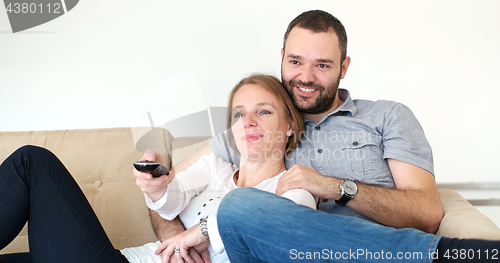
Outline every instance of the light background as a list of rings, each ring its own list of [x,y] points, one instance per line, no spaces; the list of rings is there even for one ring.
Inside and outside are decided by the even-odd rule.
[[[229,91],[237,81],[253,72],[267,73],[279,76],[282,38],[287,25],[293,18],[305,10],[322,9],[338,17],[345,26],[349,37],[348,54],[353,60],[341,87],[349,89],[353,98],[394,100],[408,105],[419,119],[433,148],[437,182],[500,182],[500,124],[498,115],[500,107],[500,2],[483,0],[361,1],[297,1],[221,1],[111,0],[105,1],[83,0],[71,11],[59,18],[37,27],[15,34],[11,32],[7,15],[0,6],[0,131],[12,131],[130,127],[130,102],[142,89],[188,72],[195,75],[205,106],[225,106]],[[157,105],[165,104],[188,103],[163,96],[157,98]]]

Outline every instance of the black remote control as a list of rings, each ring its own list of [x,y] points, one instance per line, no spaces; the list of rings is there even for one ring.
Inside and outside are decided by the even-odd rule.
[[[152,174],[153,177],[159,177],[163,175],[168,175],[170,170],[161,164],[162,163],[150,161],[144,160],[146,161],[138,161],[134,162],[134,166],[138,171],[142,172],[146,172]]]

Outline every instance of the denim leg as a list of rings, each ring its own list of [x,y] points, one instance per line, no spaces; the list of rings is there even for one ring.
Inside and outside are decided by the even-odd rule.
[[[388,259],[403,262],[431,262],[438,242],[441,237],[429,234],[413,229],[396,229],[372,223],[361,219],[332,214],[313,210],[304,206],[298,205],[287,199],[252,188],[241,188],[232,191],[223,198],[217,214],[218,228],[228,255],[231,262],[289,262],[297,260],[329,261],[337,259],[344,262],[381,262]]]
[[[26,146],[19,149],[6,159],[0,166],[0,248],[6,247],[19,232],[28,219],[28,230],[31,262],[122,262],[114,249],[82,191],[62,163],[48,150],[33,146]]]

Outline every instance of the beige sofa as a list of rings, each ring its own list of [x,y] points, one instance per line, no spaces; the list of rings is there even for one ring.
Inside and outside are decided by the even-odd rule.
[[[136,150],[133,133],[130,128],[114,128],[110,129],[100,129],[56,131],[21,132],[0,132],[0,162],[19,147],[28,144],[42,146],[49,149],[57,155],[73,175],[87,197],[113,244],[117,249],[133,246],[138,246],[157,239],[152,229],[147,208],[145,204],[143,195],[135,183],[135,179],[132,174],[132,162],[138,160],[142,157],[142,153]],[[500,229],[494,225],[492,221],[480,213],[456,192],[449,190],[439,190],[445,213],[438,234],[450,237],[470,238],[500,239]],[[168,153],[164,155],[167,165],[175,164],[193,152],[207,145],[209,138],[187,137],[173,138],[167,130],[160,130],[166,146],[172,153],[172,159]],[[0,254],[7,253],[28,251],[28,240],[26,226],[16,239],[7,247],[0,251]]]

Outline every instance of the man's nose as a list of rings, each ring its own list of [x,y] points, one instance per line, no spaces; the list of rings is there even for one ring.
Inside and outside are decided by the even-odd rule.
[[[312,66],[304,66],[299,77],[300,80],[304,83],[314,82],[315,81],[314,70]]]

